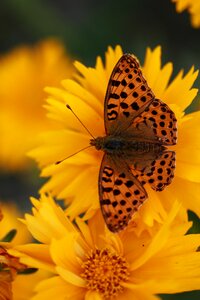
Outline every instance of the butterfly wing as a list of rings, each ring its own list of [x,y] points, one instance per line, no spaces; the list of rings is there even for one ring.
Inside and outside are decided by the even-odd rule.
[[[142,134],[143,139],[147,139],[150,141],[157,141],[163,145],[175,145],[177,141],[177,121],[175,115],[168,105],[164,103],[158,99],[154,99],[145,109],[141,114],[134,119],[132,124],[127,130],[127,134],[136,131],[141,134],[141,131],[143,131]]]
[[[160,100],[155,98],[144,77],[140,68],[139,63],[135,57],[129,54],[124,54],[120,59],[113,70],[108,85],[104,106],[104,111],[105,129],[107,135],[126,133],[127,136],[132,136],[138,140],[159,143],[165,145],[174,145],[177,141],[177,120],[172,110],[168,106]]]
[[[142,113],[145,109],[153,100],[155,98],[153,93],[149,87],[142,73],[140,68],[139,63],[135,57],[129,54],[124,54],[119,60],[114,68],[109,80],[104,106],[104,111],[105,129],[107,135],[119,134],[127,129],[133,121],[133,119]]]
[[[104,154],[100,170],[99,177],[99,194],[101,210],[106,223],[109,230],[113,232],[117,232],[125,228],[128,224],[134,212],[136,212],[148,196],[146,192],[138,180],[134,177],[125,161],[119,157],[111,156],[107,154]]]
[[[173,151],[168,151],[166,150],[157,155],[153,154],[152,153],[152,158],[148,157],[148,153],[143,155],[143,158],[139,160],[136,157],[134,163],[132,163],[131,167],[131,171],[136,178],[141,182],[142,186],[147,183],[150,184],[151,188],[157,191],[161,191],[163,190],[171,183],[174,176],[175,164],[175,152]]]

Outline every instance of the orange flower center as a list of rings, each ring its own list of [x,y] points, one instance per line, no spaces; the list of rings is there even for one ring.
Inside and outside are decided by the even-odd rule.
[[[111,299],[115,297],[124,290],[122,283],[127,281],[129,277],[129,269],[128,264],[124,258],[114,253],[107,249],[99,250],[97,249],[92,251],[83,264],[82,267],[84,271],[81,276],[86,280],[88,289],[96,291],[101,294],[104,299]]]

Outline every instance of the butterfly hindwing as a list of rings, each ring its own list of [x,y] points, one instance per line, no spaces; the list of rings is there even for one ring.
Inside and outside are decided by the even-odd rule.
[[[105,128],[107,134],[118,134],[122,132],[128,128],[132,122],[134,118],[140,114],[151,102],[154,98],[154,94],[149,87],[141,71],[138,60],[133,56],[129,54],[124,54],[120,59],[113,70],[109,81],[104,105],[104,110]]]
[[[100,170],[99,179],[99,190],[100,204],[102,212],[104,218],[108,228],[113,232],[117,232],[125,228],[128,224],[132,217],[133,213],[137,211],[147,197],[146,192],[138,180],[134,177],[129,168],[123,160],[119,156],[117,159],[106,154],[104,154]]]
[[[146,159],[144,153],[143,161],[138,163],[136,160],[136,162],[131,169],[131,170],[133,174],[141,183],[143,185],[147,183],[151,186],[151,188],[157,191],[161,191],[165,189],[171,182],[174,176],[175,164],[175,152],[173,151],[168,151],[166,150],[153,159]]]
[[[144,131],[142,135],[144,139],[154,140],[165,145],[175,145],[177,141],[177,121],[175,115],[168,105],[158,99],[154,99],[149,106],[147,106],[143,112],[139,116],[135,118],[131,127],[134,132],[136,127],[139,131],[141,127]]]

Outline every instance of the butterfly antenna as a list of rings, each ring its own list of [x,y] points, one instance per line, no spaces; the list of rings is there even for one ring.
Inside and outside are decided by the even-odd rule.
[[[95,138],[85,125],[83,123],[72,109],[67,103],[66,106],[70,111],[71,109],[71,111],[78,120],[86,130],[93,139],[95,139]]]
[[[67,159],[83,151],[84,150],[88,149],[89,148],[93,146],[91,145],[90,145],[86,147],[81,149],[82,150],[80,150],[76,152],[71,155],[70,155],[67,157],[61,160],[56,162],[55,164],[57,165],[61,163]]]

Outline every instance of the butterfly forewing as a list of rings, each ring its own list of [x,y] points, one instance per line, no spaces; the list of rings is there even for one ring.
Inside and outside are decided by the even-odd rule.
[[[103,216],[108,227],[112,232],[117,232],[125,228],[128,224],[134,212],[136,212],[147,197],[146,192],[138,180],[132,175],[130,170],[128,166],[124,161],[119,158],[113,157],[108,156],[110,155],[105,154],[101,165],[99,177],[99,191],[100,203]]]
[[[118,62],[113,70],[109,81],[106,95],[105,99],[104,108],[105,128],[107,134],[118,134],[122,132],[128,128],[132,122],[135,117],[142,113],[147,106],[153,101],[154,97],[153,93],[149,87],[143,75],[139,66],[139,63],[135,57],[129,54],[124,54]]]

